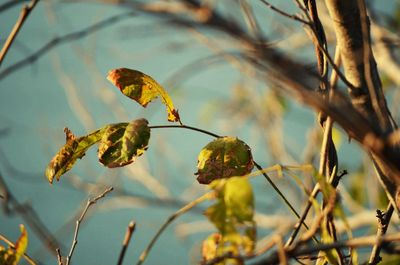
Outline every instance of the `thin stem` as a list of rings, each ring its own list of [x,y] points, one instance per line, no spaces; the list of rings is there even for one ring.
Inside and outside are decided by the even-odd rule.
[[[132,235],[135,229],[136,225],[137,224],[133,221],[132,220],[129,224],[127,229],[125,235],[122,248],[120,254],[117,265],[122,265],[124,257],[130,241]]]
[[[259,0],[266,5],[272,10],[280,14],[281,15],[294,20],[302,23],[308,25],[311,23],[295,15],[290,14],[276,7],[267,1],[265,0]]]
[[[4,241],[4,242],[12,248],[15,249],[15,245],[9,240],[4,236],[1,233],[0,235],[0,240]],[[24,253],[23,252],[23,257],[26,259],[29,264],[33,265],[37,265],[37,264],[28,254]]]
[[[158,239],[159,237],[168,226],[171,223],[177,218],[205,200],[208,200],[214,196],[214,191],[212,191],[205,194],[193,201],[184,206],[169,217],[160,228],[152,239],[149,244],[146,248],[141,254],[139,260],[136,264],[137,265],[142,265],[145,260],[154,245]]]
[[[56,249],[57,257],[57,261],[58,265],[63,265],[62,261],[62,257],[61,252],[59,248]]]
[[[218,138],[222,137],[214,133],[198,128],[190,126],[184,125],[158,125],[156,126],[149,126],[150,129],[168,128],[181,128],[195,131],[203,133],[216,138]]]
[[[76,222],[75,232],[74,235],[73,240],[70,251],[66,259],[66,265],[69,265],[74,251],[77,244],[77,239],[80,227],[80,225],[88,210],[88,209],[100,199],[104,197],[105,197],[105,195],[113,190],[113,187],[109,187],[103,192],[99,195],[92,199],[88,199],[87,203],[81,215],[77,221]]]
[[[262,174],[267,180],[273,188],[278,194],[284,202],[290,209],[295,215],[298,219],[300,216],[296,210],[292,205],[287,199],[285,196],[273,182],[269,176],[264,172],[262,167],[257,163],[253,160],[254,165],[259,169]],[[212,136],[216,138],[222,137],[218,135],[209,131],[194,127],[185,125],[161,125],[159,126],[149,126],[150,129],[165,128],[181,128],[195,131],[203,133]],[[308,226],[303,222],[301,223],[305,226],[304,227],[308,229]]]
[[[32,0],[30,4],[28,5],[24,5],[20,13],[20,15],[12,30],[7,39],[1,51],[0,52],[0,67],[6,55],[10,48],[18,33],[22,27],[25,21],[33,9],[39,1],[40,0]]]
[[[389,202],[386,212],[382,215],[381,211],[377,211],[378,224],[377,237],[380,237],[385,235],[389,225],[394,209],[393,205]],[[372,249],[368,264],[369,265],[374,265],[378,264],[381,260],[380,254],[381,248],[381,244],[375,244]]]

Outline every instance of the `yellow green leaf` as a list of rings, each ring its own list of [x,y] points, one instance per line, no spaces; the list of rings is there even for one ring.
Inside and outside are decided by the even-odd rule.
[[[112,70],[108,74],[107,79],[117,87],[118,87],[123,94],[128,97],[134,100],[144,107],[155,98],[160,97],[162,101],[166,106],[168,115],[168,120],[173,122],[180,121],[180,118],[178,112],[175,108],[171,99],[169,95],[161,85],[151,77],[139,71],[125,68],[121,68]]]
[[[196,172],[198,182],[202,184],[208,184],[217,179],[228,178],[234,176],[243,176],[250,173],[254,166],[251,151],[248,145],[247,145],[242,141],[235,137],[230,137],[222,137],[215,140],[206,145],[201,151],[198,157],[197,174]]]
[[[252,188],[247,178],[241,177],[232,177],[228,179],[215,180],[209,186],[215,190],[217,202],[206,210],[205,214],[208,218],[218,229],[220,238],[216,241],[214,237],[209,237],[204,244],[208,247],[216,247],[216,250],[210,255],[214,258],[229,253],[236,255],[250,255],[254,252],[256,239],[256,226],[254,220],[254,198]],[[224,261],[217,264],[243,264],[243,259],[224,259]]]
[[[78,158],[82,158],[87,150],[91,146],[100,140],[102,134],[102,130],[98,130],[87,135],[82,137],[76,138],[68,128],[65,128],[64,131],[66,135],[66,143],[52,159],[45,170],[45,174],[49,182],[52,183],[55,177],[58,181],[63,174],[70,170]]]
[[[26,230],[24,226],[21,223],[20,227],[21,233],[13,248],[11,246],[7,249],[2,246],[0,246],[0,264],[3,265],[17,265],[21,258],[25,252],[28,244],[28,235]]]
[[[143,154],[147,149],[150,136],[150,129],[148,126],[148,121],[145,119],[138,119],[128,124],[124,123],[110,125],[105,127],[102,138],[99,144],[98,156],[101,163],[106,166],[111,168],[116,167],[120,167],[132,163],[135,159],[137,157]]]
[[[15,245],[15,264],[17,264],[21,257],[25,252],[28,244],[28,235],[24,225],[21,224],[20,226],[21,234]]]

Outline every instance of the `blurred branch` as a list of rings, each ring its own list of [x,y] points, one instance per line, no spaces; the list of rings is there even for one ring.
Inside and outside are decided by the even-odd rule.
[[[87,36],[106,27],[108,27],[118,22],[131,17],[137,13],[133,11],[131,12],[116,15],[96,23],[84,29],[67,34],[60,37],[56,37],[48,42],[35,52],[27,57],[17,62],[6,68],[0,72],[0,80],[4,78],[10,74],[38,60],[42,56],[47,53],[58,45],[78,40]]]
[[[379,245],[386,249],[386,247],[390,248],[389,244],[395,242],[400,242],[400,233],[394,233],[396,234],[381,236],[368,236],[355,238],[343,241],[338,241],[331,243],[326,244],[320,243],[316,245],[308,246],[304,246],[301,244],[296,244],[291,247],[285,249],[286,256],[292,258],[300,256],[309,255],[320,251],[324,251],[332,249],[343,248],[356,248],[370,246],[375,245]],[[267,257],[251,264],[256,265],[279,264],[279,259],[278,250],[276,250]]]
[[[15,213],[19,214],[29,227],[36,233],[40,240],[42,240],[44,244],[50,252],[50,253],[54,254],[54,249],[60,245],[56,239],[41,220],[35,210],[28,204],[22,204],[18,202],[18,201],[10,191],[7,186],[1,174],[0,175],[0,189],[3,194],[3,199],[2,203],[5,214],[10,214]],[[9,208],[11,204],[12,208]]]
[[[36,5],[39,1],[40,0],[31,0],[31,1],[29,5],[25,5],[22,9],[19,17],[11,32],[6,41],[1,51],[0,52],[0,67],[6,55],[10,48],[18,33],[22,27],[27,18]]]
[[[31,0],[10,0],[6,2],[1,5],[0,6],[0,13],[5,11],[10,8],[15,7],[13,6],[17,5],[21,3],[28,2]]]
[[[82,222],[89,208],[99,200],[104,197],[110,192],[113,190],[113,187],[109,187],[103,192],[94,198],[92,199],[88,199],[86,206],[83,211],[81,215],[77,221],[76,222],[75,232],[74,235],[73,240],[70,251],[66,259],[66,265],[69,265],[74,251],[77,244],[77,239],[81,222]]]

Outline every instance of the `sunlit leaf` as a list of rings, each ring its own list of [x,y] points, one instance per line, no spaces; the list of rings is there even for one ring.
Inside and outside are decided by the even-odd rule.
[[[198,157],[198,164],[197,166],[198,170],[196,175],[198,175],[197,180],[202,184],[208,184],[217,179],[228,178],[234,176],[243,176],[251,172],[254,166],[251,151],[248,145],[247,145],[242,141],[235,137],[221,137],[207,144],[201,151]]]
[[[180,121],[180,118],[177,110],[176,110],[170,97],[163,87],[151,77],[139,71],[125,68],[120,68],[112,70],[108,73],[107,79],[120,89],[121,92],[126,96],[134,100],[144,107],[155,98],[160,97],[162,101],[166,106],[168,115],[168,121]]]
[[[233,177],[226,179],[213,181],[209,186],[216,191],[216,195],[217,202],[206,210],[205,214],[216,227],[219,232],[220,238],[210,237],[203,243],[209,248],[213,248],[216,244],[216,249],[208,256],[214,258],[229,253],[237,256],[246,255],[250,255],[254,252],[256,239],[256,226],[253,219],[254,215],[254,198],[252,188],[247,178],[239,177]],[[243,259],[224,259],[220,264],[243,264]],[[203,258],[208,257],[204,253]]]
[[[88,135],[76,138],[68,128],[65,128],[64,130],[66,134],[66,143],[52,159],[48,165],[45,172],[47,178],[50,183],[52,183],[55,177],[58,181],[63,174],[72,168],[77,159],[83,157],[88,148],[100,140],[102,135],[102,130],[98,130]]]
[[[20,226],[21,234],[17,241],[15,245],[15,255],[16,257],[15,264],[17,264],[21,257],[25,252],[28,244],[28,235],[24,225],[21,224]]]
[[[109,125],[105,127],[102,138],[99,144],[98,156],[101,163],[106,166],[111,168],[116,167],[120,167],[132,163],[136,157],[142,155],[147,148],[150,136],[150,130],[148,126],[148,121],[144,119],[138,119],[128,124],[124,123]]]
[[[24,226],[21,224],[20,226],[21,234],[17,241],[16,242],[14,248],[10,247],[7,249],[2,246],[0,246],[0,264],[3,265],[17,265],[21,258],[25,252],[28,244],[28,235],[26,230]]]

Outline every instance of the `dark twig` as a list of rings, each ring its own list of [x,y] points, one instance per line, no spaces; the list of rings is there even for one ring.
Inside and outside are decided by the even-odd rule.
[[[118,265],[122,265],[124,257],[130,241],[132,235],[135,229],[136,225],[137,224],[133,221],[131,221],[128,226],[123,242],[122,248],[120,254],[117,264]]]
[[[293,15],[286,12],[276,7],[268,2],[269,1],[263,0],[259,0],[266,5],[272,10],[280,14],[281,15],[294,20],[302,23],[306,25],[310,25],[310,22],[303,19],[296,15]]]
[[[19,61],[4,69],[0,74],[0,80],[4,78],[8,75],[23,67],[28,65],[38,60],[42,56],[47,53],[58,45],[80,39],[89,35],[95,32],[129,17],[135,15],[135,12],[129,12],[127,13],[119,14],[106,19],[96,23],[88,27],[78,31],[70,33],[60,37],[56,37],[51,40],[44,45],[38,50],[32,54],[25,58]]]
[[[109,187],[103,192],[99,195],[92,199],[88,199],[86,206],[83,211],[81,215],[77,221],[76,222],[75,232],[74,235],[73,240],[70,251],[66,259],[66,265],[69,265],[74,251],[77,244],[77,239],[79,231],[80,225],[87,212],[90,207],[91,206],[96,203],[99,199],[103,198],[105,195],[113,190],[113,187]]]
[[[11,32],[3,46],[2,50],[0,52],[0,67],[6,55],[10,48],[18,33],[22,27],[27,18],[33,9],[39,1],[40,0],[32,0],[29,5],[25,5],[22,9],[19,17]]]
[[[62,257],[61,252],[59,248],[57,248],[56,251],[57,255],[57,259],[58,265],[63,265],[62,261]]]
[[[28,2],[30,0],[10,0],[6,2],[1,5],[0,6],[0,13],[5,11],[10,8],[14,7],[14,6],[24,2]]]
[[[378,225],[377,236],[378,237],[385,235],[387,231],[390,222],[394,209],[393,205],[390,202],[385,213],[383,213],[379,210],[377,210]],[[381,261],[380,252],[382,248],[383,247],[379,244],[375,244],[372,249],[368,264],[370,265],[374,265],[378,264]]]

